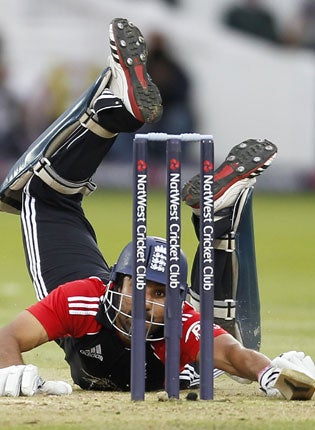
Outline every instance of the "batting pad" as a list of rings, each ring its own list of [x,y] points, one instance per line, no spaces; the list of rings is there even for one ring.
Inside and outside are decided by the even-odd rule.
[[[43,159],[49,159],[64,142],[73,131],[81,124],[94,131],[98,134],[100,128],[97,123],[91,121],[93,113],[91,109],[94,100],[99,96],[106,86],[111,76],[111,70],[107,67],[85,93],[49,127],[35,140],[21,157],[17,161],[13,166],[4,180],[0,187],[0,210],[11,213],[19,214],[21,210],[22,190],[27,181],[33,176],[34,172]]]
[[[214,316],[215,322],[220,325],[234,336],[245,346],[252,349],[259,350],[261,341],[260,314],[260,300],[258,287],[252,207],[252,200],[253,188],[246,188],[241,194],[233,209],[232,221],[228,232],[215,240],[215,263]],[[198,252],[195,258],[192,274],[192,286],[189,290],[191,304],[198,310],[200,308]],[[197,234],[199,228],[194,217],[195,230]]]

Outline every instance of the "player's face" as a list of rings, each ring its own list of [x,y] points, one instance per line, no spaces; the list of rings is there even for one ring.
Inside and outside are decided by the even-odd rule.
[[[161,327],[156,323],[163,324],[164,320],[165,289],[164,285],[151,281],[147,281],[146,286],[146,320],[147,336],[156,332]],[[120,292],[122,294],[121,299],[121,308],[120,306],[121,313],[117,314],[116,324],[126,332],[131,332],[132,298],[132,281],[129,276],[125,276],[123,282]]]

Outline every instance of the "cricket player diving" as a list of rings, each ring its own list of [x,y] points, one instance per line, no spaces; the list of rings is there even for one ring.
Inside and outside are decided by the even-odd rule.
[[[146,68],[147,50],[145,40],[139,29],[127,19],[116,18],[109,24],[109,41],[111,52],[105,69],[85,93],[38,138],[14,165],[0,188],[0,210],[20,215],[27,267],[34,286],[38,301],[18,314],[12,321],[0,329],[0,396],[32,396],[40,393],[64,395],[72,393],[73,386],[64,381],[44,381],[36,364],[24,362],[23,353],[51,341],[64,351],[74,385],[84,390],[130,391],[130,359],[132,308],[132,244],[125,245],[114,266],[109,267],[98,246],[95,232],[86,217],[81,205],[84,196],[95,190],[96,186],[92,180],[93,175],[110,150],[119,132],[134,132],[144,124],[158,121],[162,115],[162,102],[158,88],[151,80]],[[294,350],[280,354],[272,360],[257,350],[258,340],[246,332],[247,323],[236,305],[242,286],[247,290],[246,268],[238,254],[239,247],[252,251],[251,238],[242,243],[241,235],[250,236],[251,232],[246,225],[252,222],[246,211],[256,177],[268,167],[275,157],[278,148],[272,143],[263,139],[248,139],[233,148],[222,165],[215,170],[214,204],[216,249],[220,255],[216,260],[216,284],[214,338],[214,367],[239,380],[255,381],[258,388],[257,392],[288,399],[311,399],[315,390],[315,366],[310,356]],[[164,388],[165,352],[164,325],[164,312],[166,277],[166,240],[151,235],[147,240],[146,263],[147,272],[146,293],[146,390],[160,390]],[[190,363],[199,363],[200,341],[197,330],[191,330],[200,323],[197,257],[192,268],[192,286],[188,289],[187,280],[188,267],[185,255],[182,251],[180,259],[182,314],[182,335],[180,343],[180,370],[184,375]],[[196,231],[199,220],[199,179],[198,174],[183,186],[182,199],[193,209],[193,220]],[[233,275],[236,259],[244,274],[240,272],[235,288]],[[188,388],[191,380],[182,378],[182,387]],[[115,224],[104,226],[104,235]],[[111,202],[104,200],[104,211]],[[254,263],[249,255],[248,265]],[[253,347],[246,346],[252,339]],[[249,274],[254,270],[248,266]]]

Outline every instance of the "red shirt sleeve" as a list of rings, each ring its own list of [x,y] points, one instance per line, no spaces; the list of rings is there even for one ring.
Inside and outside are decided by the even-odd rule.
[[[181,369],[188,363],[194,362],[200,349],[200,313],[195,310],[191,305],[186,302],[184,304],[182,316],[182,336],[180,342],[180,363]],[[164,364],[165,362],[165,340],[151,343],[155,353]],[[221,336],[219,335],[228,333],[218,325],[214,324],[213,328],[214,332],[214,337]]]
[[[80,280],[67,283],[60,286],[54,290],[46,297],[37,303],[26,309],[35,316],[45,329],[50,341],[61,337],[70,336],[77,338],[81,337],[87,334],[95,334],[100,330],[101,324],[95,319],[98,309],[100,300],[104,293],[106,288],[99,278],[87,278],[89,279]]]

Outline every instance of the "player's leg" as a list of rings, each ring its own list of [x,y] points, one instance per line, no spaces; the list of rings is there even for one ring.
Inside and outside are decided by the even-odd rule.
[[[270,165],[277,155],[277,149],[275,145],[267,140],[257,139],[249,139],[233,147],[222,164],[214,171],[214,189],[215,213],[224,208],[231,207],[236,201],[240,191],[251,186],[250,180],[260,175]],[[198,173],[186,183],[182,190],[182,198],[185,203],[194,209],[194,213],[199,214],[198,210],[200,201],[200,176]]]
[[[158,89],[152,81],[146,70],[147,50],[145,41],[139,29],[133,24],[125,19],[118,18],[113,20],[109,29],[109,36],[111,52],[109,63],[112,74],[107,89],[93,102],[94,119],[100,127],[115,136],[120,132],[131,132],[136,130],[146,123],[159,121],[162,114],[161,96]],[[61,148],[50,162],[60,176],[64,176],[71,181],[81,181],[90,178],[114,142],[114,138],[106,139],[106,137],[87,133],[86,138],[82,137],[83,133],[71,141],[72,146],[66,141],[63,146],[66,150],[67,156],[63,156]]]
[[[67,193],[80,191],[87,193],[93,190],[94,186],[88,181],[82,184],[69,184],[50,167],[50,157],[67,141],[76,139],[87,140],[80,126],[103,139],[103,156],[113,143],[113,137],[119,132],[135,130],[145,122],[153,122],[159,120],[162,113],[161,98],[158,89],[151,80],[146,70],[147,48],[143,37],[139,29],[125,19],[118,18],[112,21],[110,28],[110,44],[112,53],[109,59],[110,67],[106,68],[86,92],[36,140],[14,165],[0,187],[0,210],[16,213],[20,213],[22,188],[33,174],[41,175],[42,179],[63,192],[63,186],[67,187]],[[106,88],[108,87],[121,101],[127,109],[120,109],[120,116],[113,108],[119,108],[119,104],[110,106],[111,101],[107,99]],[[92,166],[91,172],[96,168]],[[106,115],[103,110],[107,110]]]
[[[255,182],[255,177],[262,173],[271,163],[276,155],[277,149],[275,145],[265,140],[248,140],[236,146],[231,150],[223,164],[216,169],[214,174],[215,252],[215,272],[214,313],[215,321],[229,331],[248,347],[258,349],[260,342],[260,322],[259,299],[255,255],[253,223],[251,206],[252,202],[252,189]],[[199,218],[200,178],[197,174],[183,187],[182,198],[194,210],[193,221],[196,233],[199,238]],[[196,254],[192,270],[191,288],[190,290],[192,303],[199,308],[199,247]]]
[[[84,215],[81,205],[82,197],[86,190],[92,188],[91,177],[115,141],[116,134],[120,131],[135,131],[146,121],[156,121],[161,113],[161,101],[158,89],[151,81],[146,72],[146,46],[140,31],[126,20],[120,19],[112,22],[110,29],[110,41],[113,53],[110,62],[112,74],[107,86],[91,102],[88,108],[91,114],[85,122],[80,124],[62,141],[54,152],[43,160],[42,168],[38,169],[24,188],[23,208],[21,217],[24,233],[24,240],[29,270],[33,280],[38,298],[42,298],[60,283],[89,276],[98,276],[107,282],[109,269],[98,248],[94,231]],[[141,69],[141,83],[134,71]],[[118,51],[119,61],[114,60]]]

